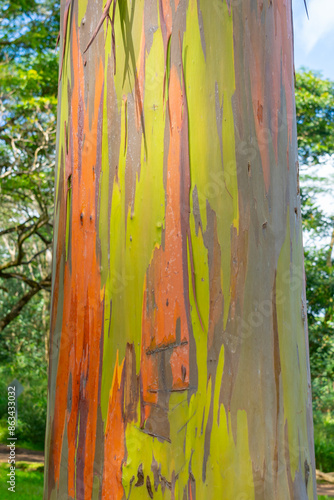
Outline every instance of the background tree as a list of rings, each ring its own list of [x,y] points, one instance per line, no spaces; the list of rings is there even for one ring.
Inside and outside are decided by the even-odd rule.
[[[331,417],[334,409],[334,326],[333,309],[334,287],[333,255],[334,233],[334,214],[331,202],[326,208],[322,202],[324,196],[332,195],[334,186],[333,173],[324,177],[322,165],[327,164],[333,167],[334,137],[334,83],[322,78],[320,74],[307,70],[296,73],[296,95],[298,138],[301,169],[302,213],[304,234],[306,243],[305,254],[305,267],[307,283],[308,320],[310,345],[310,358],[315,426],[315,446],[317,467],[328,472],[334,470],[334,423]]]
[[[293,89],[291,2],[266,3],[236,2],[172,1],[114,2],[62,3],[61,45],[52,313],[45,498],[131,498],[135,497],[202,498],[256,498],[316,498],[315,487],[304,284]]]
[[[327,79],[322,78],[320,73],[314,72],[305,69],[296,73],[296,80],[295,84],[296,92],[297,123],[298,131],[298,142],[299,154],[302,164],[307,165],[318,163],[323,160],[324,156],[333,154],[334,150],[334,83]]]
[[[6,384],[17,377],[25,388],[19,402],[19,417],[17,437],[22,445],[43,447],[46,415],[46,380],[49,321],[49,300],[51,280],[51,268],[50,264],[53,214],[53,178],[55,151],[55,129],[58,58],[54,51],[58,30],[58,2],[10,1],[0,1],[0,222],[0,337],[1,383],[0,414],[1,420],[0,437],[6,439]]]
[[[14,4],[6,2],[0,2],[0,11],[3,17],[0,26],[0,61],[0,102],[1,124],[0,130],[1,192],[1,218],[3,226],[0,231],[1,245],[1,260],[0,269],[1,291],[10,295],[0,316],[0,331],[4,329],[20,312],[26,303],[41,290],[50,288],[50,278],[49,265],[45,259],[52,240],[52,217],[53,191],[52,187],[55,138],[55,121],[57,58],[51,49],[49,37],[55,34],[55,2],[42,4],[41,9],[37,2],[25,2]],[[39,45],[39,39],[47,33],[46,39]],[[49,28],[52,19],[53,31]]]

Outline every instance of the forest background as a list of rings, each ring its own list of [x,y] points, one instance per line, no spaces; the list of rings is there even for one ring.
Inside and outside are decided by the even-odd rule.
[[[49,341],[49,311],[50,305],[54,167],[55,157],[58,72],[58,53],[55,49],[59,28],[59,2],[54,0],[0,0],[0,443],[5,443],[7,438],[7,386],[15,378],[25,387],[18,399],[18,419],[16,433],[19,446],[43,451],[46,417],[48,349]],[[297,72],[295,81],[302,209],[304,234],[306,279],[315,436],[315,445],[317,468],[325,472],[334,471],[334,275],[333,261],[334,229],[333,177],[334,165],[334,82],[323,78],[320,73],[305,69]],[[327,199],[327,207],[322,203],[322,199]],[[326,178],[321,173],[327,171]]]

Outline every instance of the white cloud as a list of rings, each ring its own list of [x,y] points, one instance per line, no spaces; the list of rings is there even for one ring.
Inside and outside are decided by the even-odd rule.
[[[307,4],[308,4],[309,19],[305,16],[302,23],[301,36],[305,49],[306,53],[309,53],[323,37],[332,32],[334,25],[334,0],[308,0]]]

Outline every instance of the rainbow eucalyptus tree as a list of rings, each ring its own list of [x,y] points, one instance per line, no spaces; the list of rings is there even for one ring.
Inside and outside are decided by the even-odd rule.
[[[316,499],[298,172],[294,88],[291,0],[107,0],[66,0],[61,9],[59,96],[56,176],[54,252],[45,493],[45,499],[193,499],[258,500]]]

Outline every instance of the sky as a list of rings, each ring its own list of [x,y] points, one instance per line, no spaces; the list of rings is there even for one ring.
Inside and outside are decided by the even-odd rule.
[[[303,66],[309,69],[320,71],[324,77],[334,81],[334,0],[307,0],[309,18],[308,20],[304,4],[304,0],[292,0],[293,9],[294,27],[295,61],[295,65],[296,71]]]

